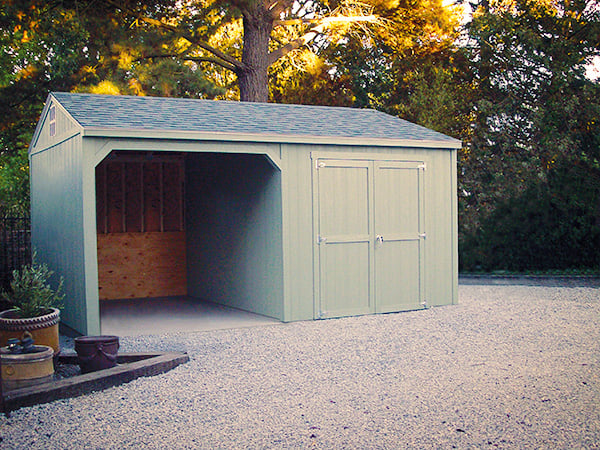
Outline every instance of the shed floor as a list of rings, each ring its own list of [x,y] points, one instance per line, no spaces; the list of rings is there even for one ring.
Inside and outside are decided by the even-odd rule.
[[[179,297],[167,297],[100,301],[101,332],[105,335],[130,336],[179,332],[203,331],[219,329],[239,328],[271,324],[282,323],[279,320],[202,300],[192,297],[183,296]]]

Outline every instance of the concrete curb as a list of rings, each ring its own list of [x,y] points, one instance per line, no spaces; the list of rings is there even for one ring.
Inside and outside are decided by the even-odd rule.
[[[519,285],[536,286],[559,287],[600,287],[600,276],[590,275],[519,275],[508,274],[504,275],[494,274],[459,274],[459,284],[470,285]]]

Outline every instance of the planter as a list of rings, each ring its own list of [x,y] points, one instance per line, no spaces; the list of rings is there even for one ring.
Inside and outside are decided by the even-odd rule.
[[[0,363],[2,383],[3,390],[11,390],[35,385],[53,380],[54,368],[53,359],[54,351],[51,347],[36,345],[33,353],[14,354],[10,353],[6,347],[0,348]]]
[[[75,350],[78,356],[78,362],[82,373],[87,373],[110,368],[116,366],[117,360],[117,354],[119,346],[119,340],[117,336],[82,336],[75,339]]]
[[[20,339],[27,330],[33,337],[35,344],[50,346],[57,355],[60,352],[59,333],[60,309],[51,308],[52,312],[43,316],[32,318],[18,318],[14,310],[8,310],[0,313],[0,347],[6,347],[9,338],[16,338]]]

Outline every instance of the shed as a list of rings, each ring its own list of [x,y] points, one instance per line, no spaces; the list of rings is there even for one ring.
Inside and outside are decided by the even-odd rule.
[[[285,322],[408,310],[451,304],[458,300],[456,161],[461,141],[375,110],[332,107],[230,102],[190,99],[50,93],[30,145],[32,241],[40,259],[65,278],[64,323],[82,334],[101,334],[99,302],[115,299],[184,296],[202,299],[268,316]]]

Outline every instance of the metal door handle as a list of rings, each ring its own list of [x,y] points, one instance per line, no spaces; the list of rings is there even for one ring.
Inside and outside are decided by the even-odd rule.
[[[382,244],[383,244],[384,240],[383,236],[381,235],[377,235],[376,237],[376,241]]]

